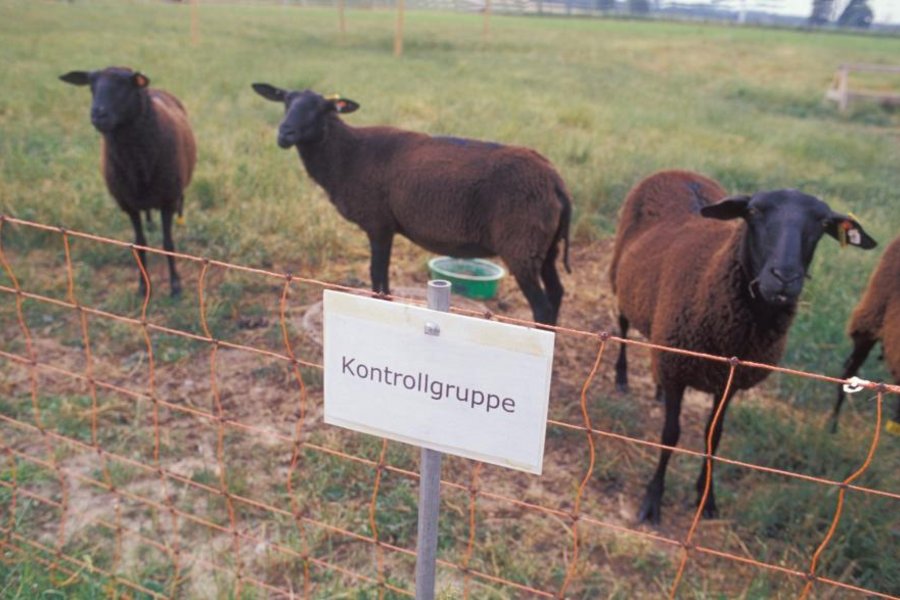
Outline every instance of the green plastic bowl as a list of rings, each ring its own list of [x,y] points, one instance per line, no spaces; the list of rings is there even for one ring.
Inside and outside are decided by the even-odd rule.
[[[428,267],[433,279],[445,279],[452,283],[451,291],[473,299],[491,299],[496,295],[499,281],[507,273],[503,267],[484,259],[462,259],[443,256],[434,258],[428,261]]]

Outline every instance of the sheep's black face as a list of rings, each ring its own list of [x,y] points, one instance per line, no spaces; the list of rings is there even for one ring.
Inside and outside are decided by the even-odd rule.
[[[101,71],[86,72],[78,71],[61,76],[62,80],[75,85],[89,85],[92,93],[92,102],[90,114],[91,121],[95,128],[102,133],[109,133],[137,118],[141,114],[144,103],[144,90],[150,82],[143,74],[124,68],[110,67]]]
[[[309,90],[300,92],[289,92],[285,99],[285,114],[278,130],[278,143],[281,148],[289,148],[298,144],[315,143],[324,140],[327,124],[326,116],[334,110],[334,106],[323,97]]]
[[[765,301],[774,305],[787,305],[797,303],[816,247],[824,231],[831,213],[827,205],[815,198],[791,190],[758,194],[752,199],[747,208],[745,218],[748,225],[748,234],[746,239],[747,257],[751,271],[755,275],[756,288]]]
[[[289,91],[264,83],[255,83],[251,86],[259,95],[271,101],[284,103],[285,115],[279,127],[277,140],[280,147],[286,149],[299,144],[317,143],[325,139],[327,131],[329,113],[351,113],[360,106],[354,101],[336,96],[327,98],[309,90],[299,91]]]
[[[823,234],[826,233],[847,243],[867,249],[875,246],[875,241],[866,234],[855,220],[834,212],[821,200],[793,189],[758,193],[752,197],[730,198],[700,210],[703,216],[720,219],[743,218],[747,226],[743,258],[744,266],[752,280],[750,284],[751,293],[759,295],[766,303],[776,306],[793,306],[800,296],[816,247]]]

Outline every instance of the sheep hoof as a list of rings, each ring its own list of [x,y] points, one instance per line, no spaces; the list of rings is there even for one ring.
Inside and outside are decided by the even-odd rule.
[[[719,517],[719,512],[717,508],[714,503],[707,503],[702,512],[702,517],[706,519],[715,519]]]
[[[620,394],[628,394],[629,392],[629,387],[627,383],[625,383],[617,382],[615,387],[616,391]]]
[[[182,287],[180,281],[173,281],[171,284],[171,289],[170,294],[171,298],[180,298],[182,293]]]
[[[638,522],[648,522],[654,525],[659,525],[661,517],[660,499],[647,495],[644,499],[637,515],[638,519]]]

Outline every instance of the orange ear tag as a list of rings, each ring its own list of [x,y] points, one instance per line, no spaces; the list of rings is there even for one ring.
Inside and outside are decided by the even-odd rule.
[[[176,224],[180,226],[181,226],[185,225],[186,221],[185,217],[182,215],[178,215],[175,220]]]
[[[852,225],[850,221],[842,221],[838,229],[838,236],[841,248],[846,247],[848,242],[847,238],[848,236],[848,231],[851,229]],[[856,233],[858,238],[858,230]]]

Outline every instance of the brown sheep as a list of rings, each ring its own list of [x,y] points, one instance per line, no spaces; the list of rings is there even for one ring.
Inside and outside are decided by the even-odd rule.
[[[161,210],[164,249],[170,252],[175,250],[172,234],[172,215],[183,213],[184,190],[190,181],[196,160],[196,145],[186,112],[180,101],[168,92],[148,87],[150,81],[145,75],[124,67],[111,67],[98,71],[73,71],[59,77],[62,81],[79,86],[90,85],[92,100],[90,115],[92,124],[102,135],[101,163],[107,188],[122,210],[129,214],[135,233],[135,243],[140,246],[147,246],[139,213],[145,210],[149,222],[150,209]],[[181,282],[175,268],[174,256],[168,255],[171,296],[178,296],[181,291]],[[147,292],[143,276],[139,273],[139,293],[144,296]],[[139,250],[139,258],[146,271],[145,250]]]
[[[399,233],[429,251],[464,258],[501,256],[529,302],[535,322],[556,324],[564,291],[555,266],[559,241],[565,241],[564,263],[568,271],[568,234],[571,212],[570,198],[561,177],[544,157],[529,149],[457,138],[438,137],[386,127],[350,127],[337,116],[357,110],[358,104],[348,99],[326,98],[311,91],[288,91],[257,82],[252,88],[266,99],[283,103],[286,111],[278,132],[278,145],[285,149],[295,146],[310,177],[322,186],[341,215],[365,231],[371,248],[370,273],[374,292],[390,293],[388,272],[393,236]]]
[[[864,295],[854,310],[848,323],[847,332],[853,341],[853,350],[844,363],[843,379],[854,377],[876,343],[881,340],[885,361],[895,383],[900,384],[900,236],[888,246],[871,276]],[[839,386],[832,419],[832,431],[836,432],[840,410],[845,396],[843,386]],[[900,423],[900,400],[897,401],[894,423]]]
[[[876,245],[855,220],[832,211],[823,201],[795,190],[780,190],[726,198],[726,191],[713,180],[687,171],[664,171],[648,177],[631,190],[621,210],[610,274],[618,305],[622,339],[632,324],[655,344],[719,356],[769,364],[778,364],[815,249],[823,232],[865,249]],[[714,415],[721,401],[727,405],[735,391],[750,388],[767,377],[768,369],[737,368],[727,397],[723,398],[729,373],[729,364],[671,352],[651,351],[652,370],[659,394],[665,402],[665,420],[661,443],[675,447],[680,434],[679,418],[684,390],[689,387],[713,394],[713,404],[704,439],[708,439]],[[637,518],[659,523],[665,474],[672,450],[663,450],[655,473],[649,484]],[[616,384],[622,390],[627,390],[627,363],[624,343],[616,365]],[[711,486],[702,513],[709,518],[718,514]],[[712,453],[716,451],[722,432],[722,418],[712,434]],[[700,501],[706,482],[706,462],[696,484]]]

